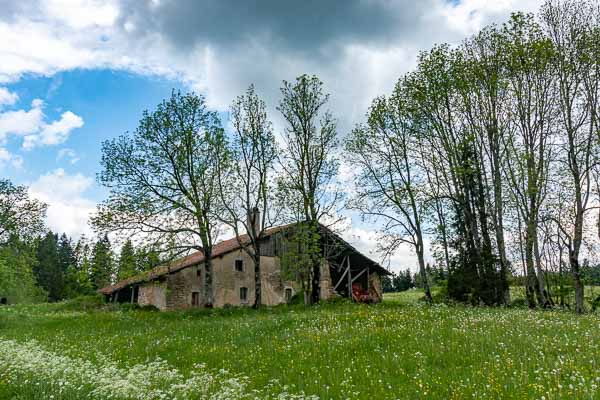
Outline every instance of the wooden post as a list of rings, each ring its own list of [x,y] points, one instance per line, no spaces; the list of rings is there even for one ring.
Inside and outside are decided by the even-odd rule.
[[[349,297],[351,300],[353,299],[352,286],[351,267],[350,262],[350,258],[349,255],[347,259],[348,269],[348,285]]]
[[[135,303],[134,302],[134,299],[135,287],[136,286],[132,285],[131,292],[131,304]]]
[[[336,284],[334,288],[334,291],[337,291],[338,288],[341,283],[342,283],[348,272],[348,268],[346,267],[347,268],[342,271],[344,271],[338,282]],[[342,262],[342,267],[346,262],[346,256]]]
[[[370,273],[369,266],[367,266],[367,293],[369,297],[369,300],[371,300],[370,297],[371,290],[370,283]]]

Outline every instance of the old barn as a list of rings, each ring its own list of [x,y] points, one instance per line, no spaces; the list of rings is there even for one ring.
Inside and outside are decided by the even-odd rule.
[[[205,257],[201,251],[167,264],[98,290],[111,301],[136,303],[142,305],[153,305],[162,310],[172,310],[204,306],[204,265]],[[381,276],[389,274],[387,270],[374,261],[367,257],[325,226],[320,225],[320,235],[325,257],[320,270],[320,299],[329,299],[337,296],[350,297],[357,301],[379,302],[382,298]],[[213,248],[212,262],[213,306],[222,307],[227,305],[240,306],[254,303],[255,290],[253,261],[240,245],[249,241],[248,235],[242,235],[239,239],[235,237],[216,244]],[[263,237],[261,245],[261,302],[265,305],[274,305],[286,303],[301,289],[300,282],[285,279],[282,273],[280,261],[283,242],[292,229],[292,224],[269,229]]]

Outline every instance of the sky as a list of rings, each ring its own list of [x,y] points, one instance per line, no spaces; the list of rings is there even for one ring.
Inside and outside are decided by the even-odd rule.
[[[539,9],[539,0],[306,0],[302,1],[258,0],[107,0],[0,0],[0,170],[0,174],[18,184],[29,185],[31,195],[49,204],[47,223],[50,229],[78,238],[81,234],[92,235],[88,217],[107,193],[95,180],[100,168],[101,142],[136,128],[144,109],[151,110],[173,90],[194,91],[205,96],[209,107],[219,112],[226,127],[228,106],[252,83],[267,103],[276,131],[282,132],[284,125],[276,110],[282,81],[290,81],[302,73],[319,75],[331,97],[328,106],[338,122],[338,134],[343,138],[364,116],[373,98],[390,92],[396,81],[415,66],[418,53],[437,43],[457,44],[486,25],[505,21],[513,11],[531,12]],[[375,227],[352,215],[342,235],[360,250],[377,260]],[[391,259],[391,269],[415,268],[416,259],[409,248],[401,248]],[[341,178],[350,180],[351,170],[342,161]]]

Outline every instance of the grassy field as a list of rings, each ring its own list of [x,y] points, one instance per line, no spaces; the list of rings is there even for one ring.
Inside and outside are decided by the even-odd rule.
[[[600,314],[590,314],[578,317],[569,312],[435,306],[429,307],[418,302],[420,292],[410,291],[389,297],[380,305],[329,304],[312,307],[295,306],[261,310],[222,310],[166,313],[119,310],[86,310],[77,304],[0,307],[0,399],[156,398],[225,399],[469,399],[600,399]]]

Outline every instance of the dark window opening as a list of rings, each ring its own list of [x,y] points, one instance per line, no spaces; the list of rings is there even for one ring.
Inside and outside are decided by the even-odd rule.
[[[286,303],[290,303],[293,296],[293,292],[291,288],[286,288],[285,291],[285,297]]]
[[[201,270],[199,267],[196,271],[196,273],[197,277],[201,277]]]
[[[235,270],[239,272],[243,272],[243,260],[239,259],[237,260],[235,260]]]
[[[248,293],[248,288],[245,287],[241,287],[240,290],[240,300],[243,302],[247,302],[248,298],[247,299]]]
[[[192,306],[196,306],[195,307],[199,306],[199,292],[192,292]]]
[[[6,297],[2,297],[1,299],[0,297],[0,304],[2,305],[6,305],[7,303],[7,299]]]

